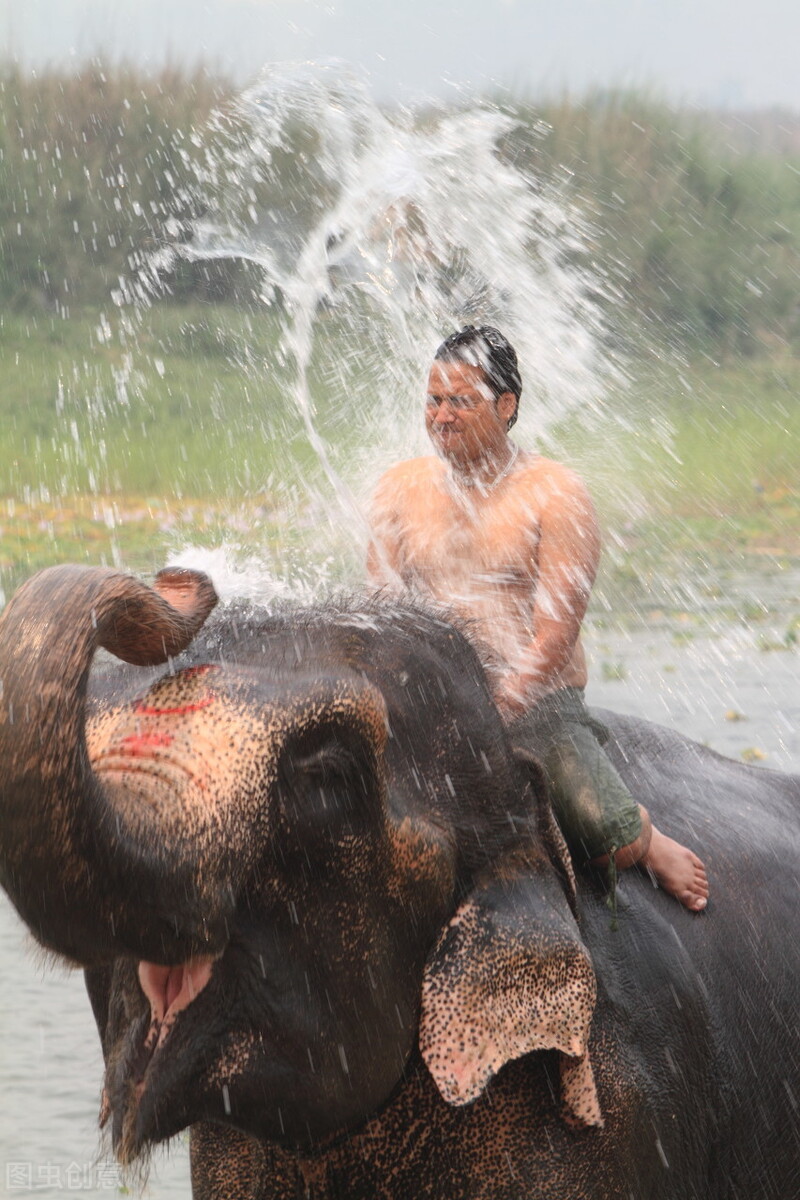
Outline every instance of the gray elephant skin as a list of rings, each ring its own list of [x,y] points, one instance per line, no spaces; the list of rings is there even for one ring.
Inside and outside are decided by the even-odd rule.
[[[100,1114],[124,1163],[190,1126],[193,1193],[198,1200],[437,1197],[488,1200],[791,1200],[800,1194],[800,1024],[798,1020],[800,780],[734,762],[651,724],[607,714],[610,753],[631,788],[659,825],[705,854],[714,893],[707,913],[693,917],[634,869],[621,879],[615,919],[602,877],[580,870],[576,881],[534,764],[516,756],[489,695],[481,666],[463,635],[437,615],[377,600],[280,613],[234,606],[207,619],[217,599],[205,576],[175,569],[160,573],[153,589],[111,570],[61,566],[39,573],[20,590],[0,617],[0,881],[40,944],[83,968],[106,1059]]]

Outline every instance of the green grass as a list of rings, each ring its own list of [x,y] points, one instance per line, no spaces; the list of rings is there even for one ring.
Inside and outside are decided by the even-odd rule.
[[[0,585],[7,592],[36,568],[62,560],[123,564],[146,571],[163,565],[168,547],[192,536],[219,543],[226,536],[261,547],[266,542],[292,538],[277,514],[287,492],[317,471],[315,458],[278,373],[252,365],[275,361],[275,331],[265,316],[256,321],[233,309],[184,308],[166,307],[146,313],[141,326],[125,339],[104,333],[100,314],[88,313],[67,321],[47,316],[5,315],[0,322],[0,352],[5,368],[0,410]]]
[[[576,416],[554,431],[551,437],[556,452],[568,455],[593,483],[593,491],[602,509],[615,517],[669,519],[673,529],[695,527],[699,537],[726,541],[729,535],[753,543],[776,534],[796,547],[800,537],[795,514],[800,496],[796,467],[800,445],[800,359],[745,359],[722,367],[703,362],[679,370],[667,367],[639,376],[626,391],[608,397],[600,415]]]
[[[48,316],[5,316],[0,324],[0,352],[6,365],[0,407],[4,438],[0,466],[0,494],[67,496],[89,492],[235,497],[247,491],[277,465],[271,454],[276,423],[291,443],[302,440],[300,422],[294,417],[279,378],[273,373],[256,377],[236,356],[275,360],[275,333],[265,317],[256,322],[232,309],[215,309],[211,323],[203,308],[163,308],[146,313],[141,327],[124,340],[103,334],[101,316],[92,313],[67,321]]]
[[[351,531],[315,528],[309,496],[324,493],[321,469],[289,397],[290,365],[281,365],[276,318],[226,307],[166,306],[146,312],[139,328],[109,337],[97,312],[64,321],[47,316],[5,315],[0,322],[0,347],[5,367],[0,403],[0,584],[7,592],[35,568],[61,560],[116,563],[147,571],[163,564],[168,550],[185,538],[216,545],[225,538],[258,555],[301,556],[316,537],[318,553],[334,555]],[[596,599],[609,608],[629,602],[665,603],[658,586],[692,572],[722,573],[753,555],[772,563],[800,560],[800,490],[795,469],[800,456],[800,361],[750,358],[721,368],[708,363],[642,372],[626,392],[608,398],[601,413],[575,415],[552,432],[546,449],[573,464],[588,481],[605,529],[605,554]],[[344,461],[361,436],[349,413],[338,421],[325,399],[324,370],[316,369],[319,425],[336,461]]]
[[[800,360],[748,359],[721,367],[705,361],[679,369],[666,367],[640,375],[627,391],[608,398],[602,415],[572,417],[551,434],[549,450],[573,464],[587,481],[602,518],[605,552],[594,600],[609,609],[684,608],[693,589],[718,605],[730,570],[775,571],[800,561],[800,489],[795,465],[800,459]]]
[[[65,560],[118,564],[150,572],[186,541],[214,547],[225,541],[242,558],[258,554],[282,577],[312,560],[320,562],[332,585],[350,576],[364,549],[333,500],[332,487],[293,399],[294,363],[281,346],[276,316],[266,309],[253,314],[228,306],[163,306],[145,312],[131,329],[131,315],[87,312],[66,321],[45,315],[5,314],[0,320],[0,350],[6,369],[0,409],[0,588],[6,595],[35,568]],[[310,367],[309,385],[316,408],[313,421],[335,468],[350,479],[367,473],[363,431],[370,427],[373,442],[383,436],[373,417],[370,363],[386,358],[381,349],[348,356],[330,350],[350,336],[328,321]],[[343,363],[332,386],[326,382],[332,359]]]

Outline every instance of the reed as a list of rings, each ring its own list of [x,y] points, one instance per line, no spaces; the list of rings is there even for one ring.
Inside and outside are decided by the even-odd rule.
[[[168,226],[178,230],[197,213],[187,188],[191,161],[199,153],[190,136],[226,94],[225,84],[201,68],[188,73],[171,66],[151,75],[131,66],[94,63],[72,73],[51,69],[31,75],[8,63],[0,72],[0,298],[13,308],[70,314],[86,304],[102,304],[137,257],[165,239]]]
[[[640,93],[612,91],[550,103],[513,103],[510,110],[521,119],[517,133],[510,138],[510,152],[545,181],[561,186],[590,217],[593,233],[586,253],[604,269],[626,311],[630,335],[642,315],[637,339],[693,353],[703,349],[729,358],[744,354],[797,352],[800,347],[800,313],[795,300],[800,261],[800,137],[796,136],[797,122],[785,124],[783,113],[759,114],[765,149],[736,133],[736,127],[717,114],[674,109]]]
[[[561,190],[585,212],[593,231],[584,251],[614,296],[614,327],[630,350],[655,343],[687,354],[704,350],[728,359],[741,354],[797,352],[800,347],[800,311],[795,300],[800,270],[800,134],[784,114],[759,114],[759,140],[744,137],[745,121],[737,126],[717,115],[677,110],[644,94],[613,91],[535,103],[521,97],[504,102],[517,121],[503,148],[545,186]],[[94,64],[70,73],[49,70],[30,76],[12,64],[0,69],[0,301],[12,309],[68,314],[107,303],[109,294],[152,249],[183,240],[204,202],[193,185],[204,138],[225,135],[208,131],[209,113],[231,102],[231,84],[207,71],[169,67],[154,75],[131,66]],[[252,293],[243,263],[197,264],[181,260],[166,283],[168,300],[217,302]],[[292,204],[324,207],[323,183],[300,165],[314,159],[308,130],[297,130],[295,144],[283,146],[279,159],[282,195],[291,195]]]

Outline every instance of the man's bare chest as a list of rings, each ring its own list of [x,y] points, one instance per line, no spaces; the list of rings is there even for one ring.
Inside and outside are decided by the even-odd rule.
[[[403,538],[402,571],[408,583],[418,583],[438,592],[447,583],[471,579],[477,584],[529,586],[535,580],[539,529],[538,521],[532,513],[520,514],[515,507],[496,505],[480,498],[474,501],[431,504],[423,520],[418,519],[407,527]]]

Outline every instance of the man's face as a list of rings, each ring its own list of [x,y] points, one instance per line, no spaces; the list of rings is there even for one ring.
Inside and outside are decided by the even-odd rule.
[[[428,434],[438,453],[457,465],[468,466],[496,453],[505,443],[507,436],[507,423],[516,402],[511,392],[495,397],[480,366],[470,364],[435,360],[429,375],[426,408],[426,426]]]

